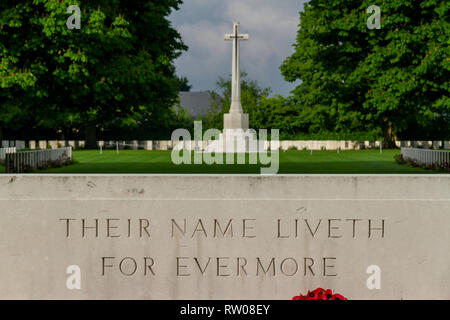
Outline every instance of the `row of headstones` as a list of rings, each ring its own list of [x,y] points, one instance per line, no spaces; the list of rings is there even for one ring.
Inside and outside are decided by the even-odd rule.
[[[49,140],[37,140],[39,141],[32,140],[28,141],[18,140],[2,140],[2,148],[14,147],[18,150],[26,149],[35,150],[54,149],[66,147],[71,147],[74,149],[79,149],[84,148],[85,142],[83,141],[71,141]]]
[[[396,143],[399,148],[403,148],[407,147],[411,148],[432,149],[442,149],[442,148],[446,149],[450,149],[450,141],[400,141]]]
[[[285,150],[294,149],[301,150],[305,149],[310,150],[335,150],[339,149],[344,150],[375,149],[380,147],[380,142],[375,142],[365,141],[361,142],[349,141],[305,141],[298,140],[296,141],[280,141],[280,149]],[[55,149],[63,147],[71,147],[74,149],[83,149],[85,146],[85,141],[47,140],[29,141],[17,140],[12,141],[4,140],[1,146],[2,148],[14,147],[18,150],[27,148],[32,150],[43,149]],[[140,149],[147,150],[172,150],[180,141],[135,141],[98,141],[96,146],[100,147],[113,149],[118,147],[122,149],[126,148],[136,150]],[[450,149],[450,141],[396,141],[397,148],[406,147],[429,149]],[[266,147],[270,148],[270,143],[266,142]],[[207,146],[207,141],[202,143]]]
[[[383,147],[383,143],[379,141],[305,141],[298,140],[296,141],[280,141],[280,148],[283,150],[295,149],[302,150],[338,150],[336,149],[345,150],[377,149]],[[397,148],[402,148],[406,147],[410,148],[433,149],[450,149],[450,141],[396,141]]]

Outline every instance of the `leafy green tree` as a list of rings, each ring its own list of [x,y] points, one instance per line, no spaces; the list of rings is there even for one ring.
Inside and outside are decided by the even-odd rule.
[[[306,131],[307,127],[305,124],[305,120],[299,116],[299,109],[292,97],[284,97],[281,95],[276,95],[273,97],[263,96],[258,103],[259,112],[255,114],[255,129],[276,129],[280,130],[280,138],[288,140],[293,139],[299,132]]]
[[[263,97],[267,96],[271,93],[271,88],[264,88],[255,80],[248,79],[248,74],[242,71],[241,76],[241,101],[244,112],[249,114],[250,120],[250,127],[256,129],[260,127],[259,120],[261,118],[260,114],[259,103]],[[231,93],[232,89],[231,82],[231,75],[229,80],[222,77],[220,77],[216,83],[217,88],[219,92],[212,92],[212,110],[209,116],[205,117],[203,120],[205,129],[214,128],[221,130],[223,129],[223,115],[229,112],[231,104]]]
[[[192,87],[193,86],[189,84],[189,81],[187,77],[177,77],[178,85],[178,90],[181,92],[187,92],[191,91]]]
[[[136,127],[144,123],[150,124],[149,130],[158,130],[167,118],[177,98],[178,82],[174,73],[173,61],[186,49],[177,31],[172,28],[167,16],[181,5],[181,0],[150,1],[96,0],[88,1],[32,0],[1,0],[0,8],[0,127],[72,128],[84,130],[87,147],[95,147],[96,133],[100,128],[112,126]],[[81,9],[81,29],[69,30],[66,23],[70,15],[66,12],[69,5],[78,5]]]
[[[436,138],[450,135],[450,41],[450,1],[430,0],[424,1],[408,0],[375,1],[371,0],[310,0],[301,14],[301,21],[294,54],[285,61],[281,68],[284,77],[289,81],[303,80],[294,92],[301,116],[309,121],[309,133],[324,131],[345,132],[358,130],[369,131],[385,140],[389,145],[396,138]],[[366,11],[370,5],[378,5],[381,9],[381,29],[368,30],[367,21],[370,15]]]

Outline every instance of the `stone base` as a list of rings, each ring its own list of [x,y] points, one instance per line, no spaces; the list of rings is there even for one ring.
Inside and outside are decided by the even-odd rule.
[[[213,141],[209,144],[205,151],[207,153],[256,153],[265,151],[264,145],[264,141],[259,141],[257,136],[251,133],[247,130],[233,130],[227,129],[221,135],[219,140]]]
[[[238,113],[232,113],[228,114],[224,114],[224,130],[242,130],[247,131],[249,128],[249,116],[248,114]]]

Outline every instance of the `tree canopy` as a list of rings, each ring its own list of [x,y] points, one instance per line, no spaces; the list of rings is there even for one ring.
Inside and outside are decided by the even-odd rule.
[[[450,137],[450,2],[442,0],[417,1],[413,0],[374,1],[370,0],[312,0],[305,4],[305,9],[302,13],[294,54],[286,59],[281,69],[287,81],[303,81],[294,91],[294,97],[299,108],[299,118],[303,119],[305,129],[312,133],[323,131],[344,132],[359,130],[371,132],[389,142],[396,138],[422,139]],[[381,29],[368,30],[367,21],[370,16],[366,11],[372,4],[381,7]]]
[[[67,130],[86,130],[86,140],[95,141],[95,133],[101,128],[147,126],[148,130],[161,130],[166,126],[177,97],[179,83],[172,63],[186,48],[178,32],[172,28],[167,16],[181,5],[182,0],[146,0],[134,1],[112,0],[72,1],[48,0],[1,0],[0,8],[0,127],[8,129],[42,128]],[[69,30],[66,23],[70,15],[67,11],[69,5],[78,5],[81,10],[81,29]]]
[[[178,90],[181,92],[187,92],[191,91],[192,87],[192,84],[191,86],[187,77],[179,77],[177,78],[178,84]]]

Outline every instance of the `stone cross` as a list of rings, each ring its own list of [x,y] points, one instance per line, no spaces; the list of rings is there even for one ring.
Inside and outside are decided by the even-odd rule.
[[[241,103],[241,95],[240,72],[240,41],[244,41],[249,39],[248,34],[239,34],[239,22],[234,22],[233,34],[225,34],[225,41],[233,41],[232,70],[232,101],[229,115],[226,115],[225,118],[224,129],[241,129],[248,130],[248,115],[244,115]]]

